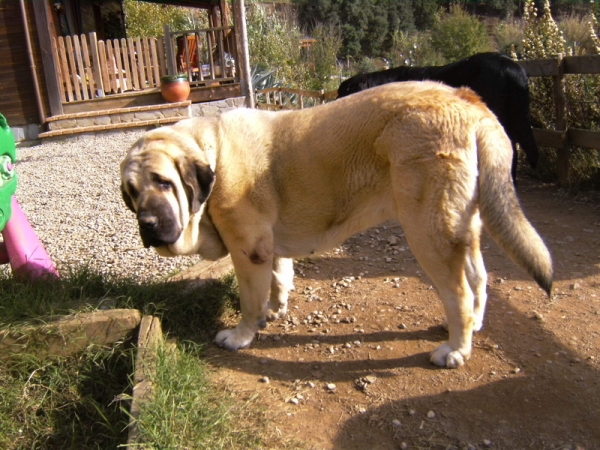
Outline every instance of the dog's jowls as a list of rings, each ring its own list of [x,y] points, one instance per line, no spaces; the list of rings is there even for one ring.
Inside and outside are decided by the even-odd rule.
[[[457,367],[470,357],[473,331],[481,329],[486,301],[486,274],[480,249],[481,222],[501,248],[549,294],[552,283],[552,259],[541,238],[523,215],[511,181],[512,145],[497,120],[471,90],[450,88],[433,82],[394,83],[370,89],[325,105],[298,111],[276,112],[240,109],[212,118],[187,119],[175,125],[150,131],[131,148],[121,165],[122,187],[125,202],[137,215],[142,241],[165,256],[198,253],[206,259],[216,259],[230,253],[238,280],[241,300],[242,320],[236,328],[217,333],[216,343],[233,350],[248,346],[261,326],[286,314],[289,290],[293,289],[293,258],[324,252],[358,232],[391,219],[399,220],[414,255],[437,287],[447,318],[449,340],[431,353],[431,361],[440,366]]]

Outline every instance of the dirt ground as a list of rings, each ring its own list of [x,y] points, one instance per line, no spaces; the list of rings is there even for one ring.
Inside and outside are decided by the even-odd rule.
[[[400,227],[392,223],[368,230],[323,256],[296,261],[296,290],[291,294],[289,317],[266,327],[249,348],[234,353],[212,346],[207,353],[218,380],[226,384],[241,400],[258,396],[274,426],[266,447],[280,449],[281,442],[298,441],[302,449],[371,449],[600,449],[600,203],[597,198],[572,197],[554,187],[522,178],[518,188],[524,211],[547,243],[554,257],[555,283],[551,299],[485,235],[483,252],[488,272],[488,307],[482,331],[475,334],[473,354],[465,366],[452,370],[438,368],[429,363],[429,353],[448,337],[442,326],[442,306],[433,287],[409,250]]]

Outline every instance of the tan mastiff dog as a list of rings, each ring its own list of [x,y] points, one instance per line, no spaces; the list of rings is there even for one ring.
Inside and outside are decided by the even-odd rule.
[[[509,140],[496,118],[470,89],[454,89],[431,81],[386,84],[318,107],[296,111],[276,112],[240,109],[211,118],[195,118],[149,132],[131,147],[121,166],[123,196],[128,206],[136,213],[142,241],[163,256],[199,254],[210,260],[230,253],[239,284],[243,319],[236,328],[217,333],[216,343],[233,350],[248,346],[261,326],[286,314],[289,290],[293,289],[293,258],[316,254],[338,245],[353,234],[394,218],[401,224],[412,251],[437,288],[447,315],[449,340],[431,353],[431,361],[438,366],[459,367],[470,357],[473,331],[481,329],[486,299],[486,273],[479,245],[482,223],[501,248],[549,294],[552,286],[552,261],[545,244],[522,213],[511,179],[512,148]]]

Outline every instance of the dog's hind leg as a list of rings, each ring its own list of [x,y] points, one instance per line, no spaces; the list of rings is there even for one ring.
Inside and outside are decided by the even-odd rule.
[[[480,331],[483,325],[483,321],[484,317],[487,299],[487,274],[480,248],[479,234],[477,234],[468,248],[465,266],[465,272],[468,283],[474,295],[474,299],[473,316],[474,318],[473,331]],[[448,328],[447,319],[442,326],[447,330]]]
[[[470,358],[472,343],[472,334],[475,323],[473,313],[474,296],[466,276],[466,268],[467,250],[463,245],[455,246],[450,257],[436,260],[435,253],[427,246],[420,243],[414,253],[421,265],[436,285],[443,304],[446,316],[449,335],[449,340],[437,348],[431,355],[431,360],[435,365],[451,368],[462,366]]]
[[[437,348],[431,355],[431,360],[435,365],[453,368],[463,365],[470,357],[472,345],[472,334],[475,323],[474,310],[475,297],[471,287],[471,283],[477,284],[476,279],[479,274],[476,254],[470,256],[471,248],[468,233],[463,237],[450,234],[448,229],[443,224],[444,220],[438,216],[433,219],[424,212],[428,209],[415,208],[410,211],[404,210],[402,216],[405,220],[401,220],[409,245],[418,262],[435,284],[443,304],[446,316],[449,335],[448,341]]]
[[[474,305],[473,312],[474,322],[473,327],[474,331],[478,331],[482,328],[487,299],[487,274],[480,248],[480,232],[475,232],[468,250],[465,267],[466,275],[469,285],[474,295]],[[481,224],[478,216],[477,221]]]
[[[283,317],[287,314],[289,292],[294,290],[293,280],[294,276],[293,259],[275,257],[273,261],[273,273],[271,285],[271,290],[269,302],[269,309],[267,313],[267,320],[272,321]]]

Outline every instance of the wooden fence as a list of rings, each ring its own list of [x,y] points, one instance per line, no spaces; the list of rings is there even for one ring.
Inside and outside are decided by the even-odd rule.
[[[600,150],[600,131],[595,131],[573,128],[569,128],[566,121],[567,115],[567,107],[564,87],[565,75],[572,74],[600,74],[600,55],[569,56],[557,55],[556,58],[549,59],[517,61],[525,69],[529,77],[552,77],[554,89],[555,123],[555,130],[538,129],[534,128],[533,131],[538,145],[557,149],[557,177],[560,185],[567,187],[570,183],[570,163],[569,159],[570,147],[575,146],[589,149]],[[600,95],[596,101],[600,102]]]
[[[557,166],[557,175],[560,186],[569,186],[570,161],[569,161],[570,147],[575,146],[595,150],[600,150],[600,131],[593,131],[568,127],[566,122],[567,112],[564,87],[565,75],[574,74],[600,74],[600,55],[570,56],[557,55],[556,58],[536,60],[517,61],[527,72],[528,77],[553,77],[555,114],[556,119],[554,129],[532,129],[538,146],[556,148],[558,157]],[[296,109],[323,103],[337,98],[337,91],[324,92],[279,88],[256,90],[255,95],[257,108],[274,110],[289,109]],[[313,99],[310,103],[303,101],[305,97]],[[600,95],[597,101],[600,103]]]
[[[59,77],[61,88],[61,98],[63,103],[100,98],[107,95],[128,91],[160,87],[160,77],[166,74],[166,63],[163,38],[144,38],[98,41],[95,31],[89,35],[89,44],[86,35],[59,37],[53,41],[54,58],[58,65]]]

